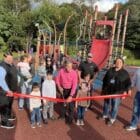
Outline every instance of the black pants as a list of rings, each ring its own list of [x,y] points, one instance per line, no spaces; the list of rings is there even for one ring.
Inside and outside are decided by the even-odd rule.
[[[65,119],[67,123],[72,123],[73,118],[74,114],[74,103],[72,102],[68,103],[61,103],[61,117],[65,118]],[[70,95],[71,89],[64,89],[63,92],[62,98],[65,99],[67,99]]]
[[[1,106],[0,107],[1,121],[3,122],[7,122],[8,120],[11,116],[12,112],[12,108],[13,100],[15,98],[11,97],[7,97],[7,102],[4,106],[4,104]]]
[[[14,99],[14,97],[8,97],[9,102],[8,109],[9,107],[7,114],[8,112],[8,116],[10,119],[11,115],[13,115],[12,107]]]

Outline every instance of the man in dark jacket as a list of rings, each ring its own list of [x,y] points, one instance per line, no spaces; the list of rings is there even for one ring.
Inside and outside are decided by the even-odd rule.
[[[97,65],[93,62],[93,55],[92,53],[88,53],[86,61],[80,63],[78,70],[79,85],[81,82],[81,81],[87,77],[89,77],[88,84],[90,91],[91,97],[92,95],[93,89],[92,85],[96,76],[95,75],[98,71],[99,70]],[[93,108],[92,107],[93,102],[90,102],[90,104],[89,108]]]
[[[18,85],[17,72],[16,68],[13,64],[13,58],[12,53],[8,52],[4,54],[4,61],[0,63],[0,90],[0,107],[1,123],[1,127],[9,129],[12,128],[14,128],[14,124],[11,121],[16,119],[14,115],[13,117],[12,110],[13,99],[15,99],[12,97],[14,92],[18,91]],[[8,92],[9,95],[10,93],[10,97],[6,96]]]

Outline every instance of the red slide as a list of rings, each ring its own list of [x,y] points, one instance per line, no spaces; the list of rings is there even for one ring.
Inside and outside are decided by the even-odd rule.
[[[100,69],[102,69],[105,65],[109,57],[110,45],[110,40],[108,39],[102,39],[104,40],[100,39],[95,39],[94,37],[92,45],[90,52],[93,54],[93,60],[97,65],[99,68]]]

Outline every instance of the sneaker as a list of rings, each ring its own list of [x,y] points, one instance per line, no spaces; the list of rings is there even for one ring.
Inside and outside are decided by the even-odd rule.
[[[77,120],[76,125],[80,126],[78,125],[80,125],[80,120]]]
[[[7,119],[10,121],[12,121],[16,120],[16,116],[13,115]]]
[[[49,119],[51,120],[55,120],[57,119],[53,116]]]
[[[1,126],[0,127],[8,129],[11,129],[15,127],[15,125],[9,121],[5,122],[1,122]]]
[[[108,116],[106,115],[98,115],[96,118],[99,120],[107,120],[108,118]]]
[[[44,124],[48,124],[48,122],[46,118],[44,121]]]
[[[41,123],[38,122],[37,125],[38,127],[42,127]]]
[[[129,126],[128,125],[125,129],[128,131],[132,131],[137,129],[137,127]]]
[[[80,122],[81,127],[82,126],[84,126],[84,121],[82,119]]]
[[[35,124],[31,124],[31,128],[35,128]]]
[[[109,117],[107,115],[103,115],[102,118],[104,120],[105,120]]]
[[[110,119],[107,123],[108,126],[112,126],[114,124],[115,120],[116,119]]]

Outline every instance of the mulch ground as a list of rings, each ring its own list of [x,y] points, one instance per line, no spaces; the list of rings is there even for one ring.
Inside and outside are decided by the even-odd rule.
[[[110,127],[106,125],[105,121],[101,120],[98,120],[98,116],[100,116],[102,112],[102,101],[94,101],[93,107],[92,110],[88,110],[86,113],[85,120],[85,125],[83,126],[76,126],[75,123],[71,125],[66,125],[64,121],[62,120],[48,121],[50,122],[46,125],[44,124],[43,123],[41,128],[36,127],[35,129],[31,128],[29,119],[29,115],[27,111],[25,110],[19,111],[17,107],[17,100],[15,100],[14,105],[14,110],[18,119],[15,122],[16,127],[13,129],[9,130],[1,128],[0,129],[0,140],[43,140],[41,139],[50,140],[101,140],[139,140],[140,138],[140,129],[136,131],[131,132],[127,132],[123,127],[130,123],[128,122],[131,120],[132,108],[132,104],[134,96],[134,95],[131,97],[126,98],[128,99],[123,100],[121,106],[120,106],[118,115],[117,120],[114,125]],[[55,112],[56,118],[59,114]]]
[[[27,111],[25,110],[19,111],[17,105],[17,100],[14,101],[14,105],[13,108],[16,114],[17,118],[15,122],[16,127],[13,129],[9,130],[1,128],[0,129],[0,140],[140,140],[140,128],[136,131],[131,132],[127,132],[124,128],[124,126],[128,125],[131,119],[132,114],[133,102],[134,94],[130,97],[129,97],[124,100],[122,100],[122,103],[119,109],[117,120],[114,125],[110,127],[106,125],[105,121],[101,120],[98,120],[98,116],[100,116],[102,112],[102,109],[103,101],[94,101],[93,107],[92,109],[87,111],[85,117],[85,125],[83,126],[76,126],[76,124],[75,123],[71,125],[66,125],[64,121],[62,120],[48,121],[50,122],[46,125],[44,124],[43,123],[41,128],[36,127],[35,129],[31,128],[29,119],[29,115]],[[55,115],[58,117],[58,107],[56,107]]]

